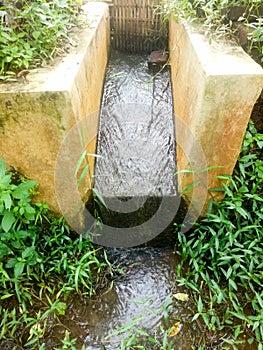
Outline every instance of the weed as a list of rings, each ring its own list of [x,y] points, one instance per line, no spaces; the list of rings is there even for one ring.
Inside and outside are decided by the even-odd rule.
[[[165,21],[169,19],[172,13],[176,21],[180,20],[197,23],[201,25],[207,35],[211,36],[215,34],[218,37],[229,37],[234,38],[235,31],[232,20],[228,17],[228,11],[231,7],[238,6],[244,6],[244,14],[238,19],[239,23],[243,22],[245,27],[248,31],[247,35],[249,40],[249,45],[247,49],[250,54],[254,47],[258,50],[262,63],[263,61],[263,42],[262,19],[262,0],[242,0],[240,1],[232,0],[171,0],[169,1],[162,1],[158,9],[162,14]],[[254,21],[250,21],[252,17]]]
[[[2,158],[0,158],[0,279],[2,287],[0,294],[0,318],[1,326],[0,339],[13,339],[15,343],[34,349],[44,349],[43,340],[49,326],[47,321],[51,319],[58,319],[65,313],[66,307],[65,301],[68,294],[74,291],[82,295],[92,296],[95,292],[95,287],[99,282],[100,276],[107,273],[108,260],[106,256],[101,262],[98,255],[99,249],[95,249],[90,242],[79,235],[72,233],[63,218],[59,219],[53,217],[44,203],[32,203],[31,198],[32,194],[36,192],[36,182],[24,179],[16,184],[12,183],[12,174],[7,172],[6,165]],[[62,348],[69,349],[69,340],[65,338]],[[38,307],[33,306],[37,303]]]
[[[179,285],[186,285],[196,292],[197,312],[193,319],[201,317],[208,328],[213,331],[230,328],[234,329],[232,339],[226,339],[227,343],[235,345],[239,342],[239,336],[249,328],[253,332],[248,342],[257,342],[259,350],[263,341],[263,316],[262,318],[263,294],[261,288],[262,283],[263,249],[262,239],[263,213],[263,161],[262,157],[263,141],[263,135],[257,132],[252,122],[250,122],[233,176],[225,175],[217,176],[222,182],[222,187],[225,197],[221,202],[217,202],[212,199],[210,209],[206,218],[195,224],[193,230],[184,235],[177,227],[176,232],[180,248],[178,252],[182,258],[182,262],[177,269]],[[183,270],[186,261],[188,265],[187,271]]]
[[[23,0],[19,2],[19,6],[11,0],[6,0],[4,4],[0,9],[5,15],[6,20],[0,21],[0,59],[1,63],[0,70],[0,80],[14,80],[18,77],[20,72],[26,69],[33,68],[44,65],[61,52],[62,47],[67,45],[69,41],[69,32],[71,28],[77,24],[79,5],[78,1],[64,0],[57,0],[50,2],[39,0],[33,1]]]

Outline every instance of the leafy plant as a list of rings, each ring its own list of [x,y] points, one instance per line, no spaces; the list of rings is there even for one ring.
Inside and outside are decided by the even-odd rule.
[[[257,49],[260,54],[261,60],[263,63],[263,18],[256,18],[254,22],[250,23],[247,23],[246,25],[249,31],[248,38],[250,39],[249,52],[250,52],[255,48]],[[252,28],[252,32],[251,30]]]
[[[76,0],[56,0],[51,2],[47,2],[43,0],[34,0],[36,1],[23,0],[18,3],[10,0],[6,0],[5,5],[0,8],[1,11],[5,13],[5,20],[0,21],[0,59],[1,63],[0,72],[0,80],[14,80],[19,76],[22,70],[33,68],[44,65],[57,55],[65,50],[70,42],[69,37],[69,32],[71,28],[77,24],[78,13],[80,3]]]
[[[51,318],[58,319],[65,313],[66,307],[65,301],[68,294],[75,291],[81,295],[93,295],[99,286],[101,277],[105,282],[105,278],[112,270],[107,268],[109,263],[105,252],[99,260],[99,249],[93,247],[89,241],[71,231],[62,218],[58,219],[52,216],[46,204],[40,203],[32,203],[32,196],[36,191],[36,181],[21,179],[15,184],[12,180],[12,173],[8,173],[4,160],[0,157],[0,282],[2,286],[0,293],[0,320],[1,326],[0,339],[13,339],[16,344],[35,349],[44,349],[43,340],[50,325],[47,321]],[[65,335],[63,348],[69,348],[69,337]],[[12,307],[7,304],[10,299]]]
[[[235,38],[235,30],[232,20],[228,17],[228,12],[231,7],[238,6],[244,6],[244,14],[239,18],[239,22],[243,22],[248,31],[247,35],[250,42],[247,49],[250,54],[253,48],[257,48],[263,63],[263,50],[262,21],[262,0],[243,0],[239,1],[235,0],[172,0],[168,1],[163,1],[158,8],[163,15],[164,20],[168,20],[172,14],[176,20],[181,20],[201,24],[202,27],[207,35],[211,36],[214,34],[218,37],[228,37]],[[252,17],[254,21],[250,21]]]
[[[263,277],[262,273],[263,261],[263,233],[262,229],[263,223],[263,161],[262,157],[263,141],[263,135],[257,132],[252,122],[250,122],[243,144],[241,153],[236,167],[233,176],[225,175],[217,176],[222,182],[222,187],[225,197],[221,202],[217,202],[212,199],[209,213],[207,217],[194,225],[193,231],[183,234],[178,227],[176,233],[178,240],[179,253],[182,258],[182,262],[177,269],[179,284],[189,286],[196,294],[197,312],[193,319],[201,317],[208,328],[213,331],[225,329],[231,327],[235,329],[232,339],[226,338],[226,342],[232,344],[234,348],[239,341],[239,336],[249,327],[253,332],[247,341],[252,342],[257,341],[258,349],[262,349],[263,337],[263,320],[262,316],[263,296],[262,289]]]

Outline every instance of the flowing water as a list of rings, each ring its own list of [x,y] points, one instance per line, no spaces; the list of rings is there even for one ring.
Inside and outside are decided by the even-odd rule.
[[[193,331],[199,333],[198,324],[195,324],[196,329],[189,325],[189,321],[193,316],[193,309],[191,300],[186,302],[177,301],[172,296],[181,290],[175,285],[175,269],[178,259],[171,248],[167,247],[157,248],[143,248],[115,249],[108,251],[109,260],[118,264],[122,269],[124,274],[117,277],[111,290],[107,290],[92,301],[83,299],[73,299],[67,312],[67,325],[85,345],[87,350],[105,349],[110,350],[118,349],[121,339],[127,337],[128,332],[121,332],[121,327],[128,328],[132,333],[136,329],[143,329],[154,337],[155,333],[159,339],[164,335],[160,325],[167,329],[177,321],[181,321],[183,326],[183,332],[173,339],[174,349],[190,350],[193,343]],[[164,318],[168,306],[173,308],[166,325]],[[160,349],[159,345],[152,345],[149,349]]]
[[[164,69],[160,72],[149,70],[147,63],[147,56],[112,51],[111,57],[106,75],[99,127],[95,173],[95,188],[103,197],[108,209],[99,208],[100,215],[103,219],[104,227],[97,242],[105,246],[118,247],[128,247],[142,244],[153,238],[163,231],[173,220],[180,201],[177,193],[176,178],[175,141],[172,95],[169,69]]]
[[[170,195],[176,195],[175,170],[175,152],[173,110],[170,75],[168,70],[156,75],[147,67],[147,56],[123,53],[112,51],[105,82],[99,128],[97,154],[104,157],[97,159],[95,174],[95,184],[99,191],[106,197],[118,197]]]

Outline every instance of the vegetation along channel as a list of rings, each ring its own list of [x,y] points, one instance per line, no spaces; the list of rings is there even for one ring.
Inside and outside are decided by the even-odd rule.
[[[0,154],[0,350],[135,350],[197,350],[220,349],[263,350],[263,159],[262,94],[252,113],[234,171],[232,175],[221,174],[219,178],[221,185],[216,190],[225,194],[220,203],[212,198],[206,217],[200,218],[186,233],[182,224],[186,209],[177,193],[174,130],[169,62],[151,68],[148,54],[132,54],[111,50],[105,82],[100,119],[95,174],[94,202],[88,202],[87,207],[96,216],[101,235],[91,241],[72,231],[65,220],[54,215],[46,204],[35,200],[39,190],[36,181],[27,178],[8,165]],[[79,10],[79,2],[62,0],[50,2],[21,0],[16,8],[20,15],[10,17],[10,1],[0,1],[0,31],[1,83],[19,80],[30,68],[48,64],[55,56],[54,44],[61,55],[68,43],[66,28],[76,27]],[[172,0],[163,4],[155,11],[162,11],[164,17],[172,12],[178,20],[186,19],[203,24],[206,31],[221,35],[243,37],[242,47],[262,65],[263,59],[262,1],[200,1]],[[158,216],[160,206],[165,209],[161,218],[141,228],[144,222]],[[114,234],[114,230],[125,233],[113,242],[108,240],[106,234]],[[56,26],[50,26],[52,18],[57,19]],[[111,227],[111,231],[103,232],[103,227]],[[178,214],[174,217],[173,206],[177,208]],[[45,46],[42,41],[49,36]],[[248,35],[243,39],[244,29]]]

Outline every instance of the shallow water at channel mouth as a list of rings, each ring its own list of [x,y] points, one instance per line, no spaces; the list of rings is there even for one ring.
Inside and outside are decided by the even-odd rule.
[[[143,248],[115,249],[108,250],[109,260],[118,264],[125,274],[117,277],[111,290],[107,290],[92,301],[76,299],[72,301],[67,311],[68,325],[73,333],[75,328],[76,335],[82,332],[81,338],[87,350],[95,350],[99,349],[116,350],[120,345],[121,339],[126,337],[129,332],[119,332],[120,327],[128,327],[133,334],[134,329],[143,329],[154,337],[155,333],[158,338],[162,338],[161,324],[167,329],[180,319],[184,328],[182,334],[178,334],[176,338],[172,339],[175,349],[190,350],[193,338],[190,334],[194,329],[189,329],[188,322],[193,317],[193,310],[191,301],[184,302],[176,301],[172,295],[180,291],[175,283],[175,268],[178,262],[178,258],[170,247],[156,248]],[[171,302],[173,310],[169,317],[168,325],[164,323],[165,305]],[[160,348],[153,345],[149,350]]]

